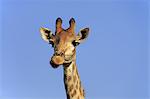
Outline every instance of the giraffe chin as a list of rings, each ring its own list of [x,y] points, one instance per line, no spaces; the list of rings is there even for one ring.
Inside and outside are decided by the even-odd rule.
[[[54,68],[56,68],[60,66],[56,64],[52,61],[50,61],[51,66]]]

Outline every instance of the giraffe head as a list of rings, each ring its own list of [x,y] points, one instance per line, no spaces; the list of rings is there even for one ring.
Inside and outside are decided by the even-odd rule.
[[[53,68],[57,68],[59,66],[64,64],[68,64],[75,60],[76,50],[76,46],[80,44],[80,43],[86,39],[89,33],[89,28],[85,28],[80,31],[76,36],[76,34],[74,30],[75,30],[75,21],[72,17],[69,22],[70,25],[68,29],[63,29],[62,26],[62,20],[61,18],[57,18],[56,23],[56,30],[54,35],[48,28],[40,28],[40,32],[43,39],[44,40],[50,44],[51,44],[54,49],[54,53],[52,57],[51,56],[50,64],[51,64]]]

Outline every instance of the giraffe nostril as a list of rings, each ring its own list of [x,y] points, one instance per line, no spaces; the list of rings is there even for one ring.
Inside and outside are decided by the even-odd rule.
[[[61,56],[65,54],[61,52],[60,55]]]
[[[65,55],[61,52],[55,52],[54,56],[55,55],[56,56],[60,56]]]

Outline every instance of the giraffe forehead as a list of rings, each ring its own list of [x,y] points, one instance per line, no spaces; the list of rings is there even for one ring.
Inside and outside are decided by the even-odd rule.
[[[65,54],[68,55],[73,52],[71,51],[74,50],[74,46],[72,45],[72,41],[75,40],[75,36],[73,34],[66,31],[63,31],[61,32],[58,34],[57,34],[55,39],[57,43],[56,44],[56,48],[60,50],[65,51]]]
[[[75,34],[65,30],[61,31],[58,35],[58,36],[62,42],[67,42],[75,39]]]

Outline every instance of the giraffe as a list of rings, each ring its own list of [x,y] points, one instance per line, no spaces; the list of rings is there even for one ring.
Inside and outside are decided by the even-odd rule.
[[[61,65],[63,66],[64,74],[64,83],[66,94],[67,99],[85,99],[84,90],[81,84],[80,78],[78,72],[76,64],[76,46],[78,45],[86,39],[89,33],[89,28],[85,28],[81,30],[80,31],[76,36],[75,31],[75,22],[74,18],[71,18],[69,22],[70,25],[69,28],[65,29],[62,28],[62,20],[61,18],[57,18],[56,21],[56,27],[55,34],[54,34],[47,28],[41,27],[40,30],[41,35],[44,41],[49,42],[47,43],[51,44],[54,49],[54,53],[52,57],[51,58],[50,63],[53,68],[56,68],[60,66]]]

